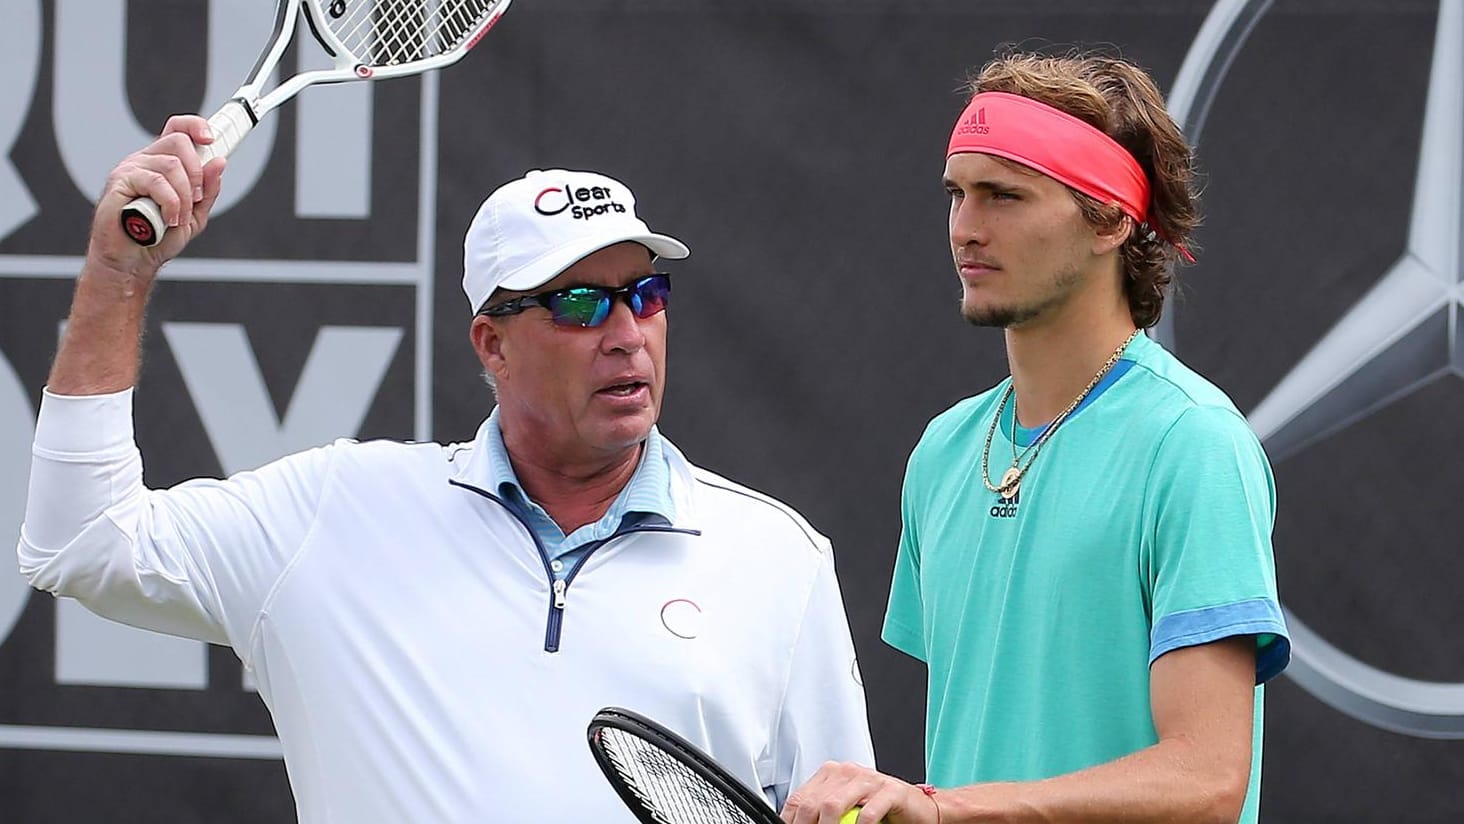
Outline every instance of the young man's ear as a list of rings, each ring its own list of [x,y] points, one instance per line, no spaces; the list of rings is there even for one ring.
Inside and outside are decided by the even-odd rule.
[[[1095,232],[1095,239],[1093,250],[1096,255],[1102,255],[1120,248],[1139,228],[1131,217],[1123,214],[1121,218],[1108,226],[1098,228]]]

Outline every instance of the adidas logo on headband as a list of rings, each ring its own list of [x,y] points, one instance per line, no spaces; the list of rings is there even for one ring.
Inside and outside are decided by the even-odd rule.
[[[989,135],[990,129],[986,122],[985,106],[978,108],[975,112],[965,118],[957,125],[955,133],[961,135],[974,134]]]

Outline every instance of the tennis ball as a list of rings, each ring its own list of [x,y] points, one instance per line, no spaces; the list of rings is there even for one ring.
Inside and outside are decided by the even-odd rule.
[[[839,820],[839,824],[855,824],[857,818],[862,808],[856,806],[845,813]]]

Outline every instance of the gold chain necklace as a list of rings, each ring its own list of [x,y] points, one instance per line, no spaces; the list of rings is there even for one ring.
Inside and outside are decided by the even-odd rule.
[[[1043,431],[1035,442],[1017,453],[1016,448],[1016,414],[1013,410],[1012,435],[1013,463],[1004,473],[999,484],[994,485],[990,480],[989,459],[991,444],[1001,416],[1007,404],[1014,396],[1015,389],[1014,384],[1008,386],[998,406],[985,439],[982,455],[982,470],[983,482],[988,491],[996,493],[1006,500],[1016,497],[1022,479],[1035,461],[1044,445],[1060,425],[1082,402],[1112,369],[1132,341],[1141,333],[1137,329],[1116,348],[1082,391]],[[1029,453],[1030,458],[1023,462]]]

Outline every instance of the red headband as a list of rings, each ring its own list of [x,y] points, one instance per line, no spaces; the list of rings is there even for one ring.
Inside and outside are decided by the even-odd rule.
[[[1133,155],[1100,130],[1078,118],[1030,98],[1002,92],[985,92],[974,95],[952,130],[947,156],[963,152],[977,152],[1002,157],[1029,167],[1103,203],[1115,203],[1138,224],[1146,224],[1150,192],[1149,181]],[[1187,260],[1194,260],[1183,247],[1177,247]]]

